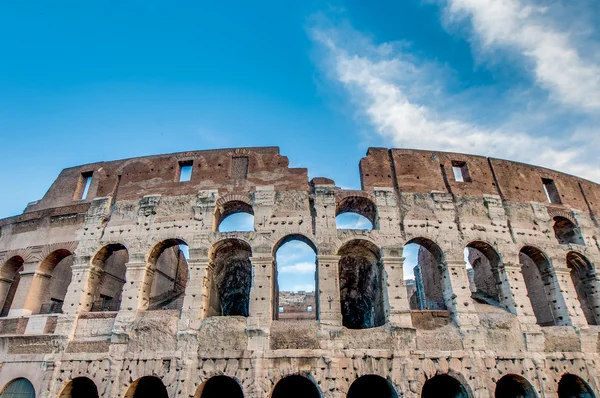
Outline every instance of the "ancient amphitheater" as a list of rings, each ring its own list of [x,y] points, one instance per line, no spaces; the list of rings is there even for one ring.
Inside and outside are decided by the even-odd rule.
[[[276,147],[197,151],[89,164],[63,170],[43,198],[28,205],[22,215],[0,220],[0,397],[10,397],[336,397],[594,397],[599,391],[600,290],[596,267],[600,262],[599,242],[600,186],[587,180],[530,165],[470,155],[415,150],[371,148],[360,162],[361,191],[339,189],[330,178],[308,178],[307,169],[291,168]],[[317,254],[314,319],[290,319],[279,316],[276,255],[279,246],[294,239],[307,243]],[[239,212],[254,214],[254,232],[218,232],[222,219]],[[369,230],[337,229],[336,216],[348,211],[365,216],[374,226]],[[407,244],[420,245],[412,289],[405,286],[403,250]],[[469,284],[465,248],[473,276]],[[183,255],[182,246],[189,246],[189,255]]]

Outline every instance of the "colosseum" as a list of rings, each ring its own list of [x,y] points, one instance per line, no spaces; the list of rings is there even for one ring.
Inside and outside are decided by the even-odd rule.
[[[595,397],[599,390],[600,285],[595,263],[600,265],[600,186],[588,180],[531,165],[471,155],[404,149],[369,148],[359,165],[362,190],[341,189],[328,177],[309,178],[307,169],[292,167],[276,146],[186,152],[88,164],[63,170],[42,199],[29,204],[21,215],[0,220],[0,397],[113,397],[248,398],[535,397]],[[287,294],[285,307],[279,303],[277,250],[289,241],[302,241],[316,253],[315,294]],[[253,215],[254,231],[219,232],[220,222],[238,212]],[[372,229],[343,229],[336,226],[336,216],[351,212],[369,219]],[[406,245],[417,246],[413,281],[405,280]],[[287,308],[296,308],[298,315],[290,315]]]

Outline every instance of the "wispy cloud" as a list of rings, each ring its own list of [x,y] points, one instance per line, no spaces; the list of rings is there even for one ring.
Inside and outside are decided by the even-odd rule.
[[[358,32],[346,23],[335,24],[325,18],[317,18],[309,30],[310,37],[324,50],[320,61],[331,78],[344,86],[348,91],[360,114],[365,115],[379,137],[390,144],[397,147],[463,152],[510,159],[557,169],[600,181],[600,170],[596,163],[592,163],[598,148],[581,146],[574,137],[567,134],[557,138],[529,131],[521,131],[503,126],[486,126],[461,117],[444,116],[449,114],[447,106],[442,110],[441,104],[452,104],[452,98],[440,98],[440,77],[445,76],[445,69],[416,58],[403,43],[375,43],[365,35]],[[461,1],[466,4],[476,3],[480,0]],[[588,69],[582,68],[584,76],[589,73]],[[481,3],[496,3],[486,0]],[[470,104],[459,104],[462,108]]]
[[[532,67],[536,82],[551,93],[552,98],[577,110],[596,114],[600,109],[600,65],[593,59],[582,54],[572,40],[572,32],[559,29],[550,16],[547,7],[536,6],[535,2],[524,0],[444,0],[447,15],[450,21],[461,22],[467,19],[471,22],[474,41],[485,51],[501,48],[513,51],[529,61]]]
[[[290,265],[282,266],[278,268],[278,272],[282,273],[303,274],[310,274],[315,272],[315,263],[307,262],[303,262]]]

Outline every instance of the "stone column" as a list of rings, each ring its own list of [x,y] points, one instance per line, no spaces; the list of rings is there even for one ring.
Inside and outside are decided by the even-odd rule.
[[[6,278],[0,277],[0,312],[4,305],[7,297],[13,282],[13,279]]]
[[[441,265],[442,269],[442,278],[444,297],[448,310],[451,311],[458,326],[461,327],[471,327],[479,325],[479,319],[471,295],[466,266],[464,259],[458,260],[447,260],[446,263]]]
[[[385,256],[381,259],[384,269],[384,276],[382,282],[382,287],[384,294],[387,322],[393,327],[403,327],[412,328],[412,323],[410,309],[403,273],[403,265],[404,257]]]
[[[102,270],[90,264],[90,256],[76,256],[71,267],[72,271],[72,279],[66,294],[63,306],[63,313],[74,315],[82,311],[90,311],[94,298],[98,284],[102,275]]]
[[[129,260],[126,266],[125,284],[121,293],[121,302],[119,312],[115,320],[114,331],[119,332],[126,328],[130,323],[134,321],[138,311],[147,309],[149,294],[152,282],[153,275],[153,271],[148,269],[144,253],[133,253],[129,255]]]
[[[250,318],[253,318],[255,322],[254,326],[261,327],[264,325],[268,327],[273,317],[273,313],[275,302],[274,294],[275,290],[274,259],[272,255],[268,254],[264,254],[261,256],[254,256],[250,258],[252,265],[252,285],[250,293],[250,299],[249,308]]]
[[[549,273],[549,278],[555,282],[549,292],[551,296],[555,298],[552,302],[557,325],[562,326],[568,325],[577,326],[588,326],[587,321],[584,314],[577,296],[576,290],[571,277],[569,268],[563,267],[555,267],[545,272]]]
[[[202,321],[206,316],[210,292],[210,286],[209,273],[211,268],[209,259],[206,255],[206,250],[190,249],[190,257],[188,261],[189,278],[186,285],[182,309],[179,326],[180,330],[192,329],[198,330]]]
[[[317,255],[317,292],[318,318],[321,325],[337,327],[342,327],[342,318],[339,278],[339,264],[340,256],[336,255]]]
[[[520,263],[508,262],[499,266],[499,272],[501,283],[501,300],[513,314],[518,315],[521,325],[536,325],[537,322],[533,308],[529,299],[527,290]]]
[[[42,304],[49,304],[42,301],[49,299],[49,291],[52,275],[44,273],[36,269],[33,276],[27,297],[24,304],[24,311],[29,311],[29,314],[39,314]]]
[[[30,293],[32,287],[35,287],[33,282],[35,277],[35,273],[39,262],[29,262],[22,265],[24,270],[20,272],[20,279],[8,316],[27,316],[32,314],[32,310],[26,307],[27,298]],[[31,294],[39,293],[35,292]]]

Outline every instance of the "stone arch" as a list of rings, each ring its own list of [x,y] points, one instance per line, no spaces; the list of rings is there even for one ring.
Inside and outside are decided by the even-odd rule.
[[[57,249],[47,255],[39,264],[24,307],[29,310],[34,314],[39,313],[58,313],[62,312],[62,307],[72,276],[71,267],[73,263],[73,253],[67,249]]]
[[[96,384],[90,378],[84,377],[78,377],[69,381],[64,387],[58,397],[61,398],[98,398],[99,396]]]
[[[560,244],[570,244],[568,243],[576,244],[585,245],[585,242],[582,237],[580,228],[571,220],[565,217],[559,216],[555,216],[553,219],[554,223],[553,228],[556,238]]]
[[[524,246],[519,253],[520,264],[528,295],[538,324],[542,326],[557,325],[566,325],[564,311],[567,309],[555,279],[550,261],[546,255],[538,248],[531,246]]]
[[[139,378],[131,384],[124,396],[124,398],[144,398],[148,397],[159,398],[169,398],[167,390],[161,379],[155,376],[144,376]]]
[[[151,310],[162,309],[181,309],[183,304],[183,298],[188,279],[189,272],[186,256],[182,248],[188,246],[186,242],[179,238],[171,238],[162,241],[155,245],[150,251],[147,257],[147,266],[142,295],[143,308]]]
[[[252,282],[252,266],[251,262],[252,250],[250,245],[241,239],[231,238],[216,242],[211,248],[209,255],[211,272],[209,272],[210,288],[208,311],[207,316],[227,316],[232,315],[249,316],[250,289]]]
[[[16,255],[7,259],[0,268],[0,304],[2,309],[0,313],[2,317],[7,316],[10,310],[12,303],[17,291],[20,279],[20,273],[23,269],[24,259],[20,256]]]
[[[502,281],[500,276],[501,258],[497,251],[488,243],[483,241],[473,241],[466,245],[466,259],[470,265],[472,270],[472,275],[469,275],[470,285],[472,292],[472,297],[476,300],[483,303],[498,306],[502,306],[504,296],[502,293]]]
[[[528,380],[521,376],[513,374],[507,374],[497,381],[495,391],[495,398],[537,398],[538,395],[534,388]]]
[[[580,377],[573,374],[566,373],[562,376],[558,384],[558,388],[557,392],[559,398],[595,398],[595,394],[589,385]]]
[[[214,232],[220,232],[220,226],[223,221],[230,216],[241,213],[245,213],[254,217],[254,212],[250,198],[242,195],[234,195],[230,194],[220,198],[216,201],[213,219]]]
[[[271,395],[271,398],[320,398],[321,394],[314,382],[307,377],[300,375],[290,375],[281,379],[276,383]]]
[[[372,375],[363,375],[355,380],[350,387],[347,394],[347,398],[360,398],[364,397],[381,398],[397,398],[398,396],[391,382],[380,376],[371,374]]]
[[[21,377],[12,380],[6,384],[0,393],[0,398],[36,398],[35,389],[32,384],[28,379]]]
[[[419,246],[414,271],[415,288],[413,293],[409,297],[411,309],[428,310],[446,310],[444,277],[445,255],[439,245],[429,238],[421,237],[417,237],[412,239],[405,244],[406,251],[406,246],[414,244]]]
[[[340,296],[343,321],[344,326],[351,329],[362,329],[385,325],[383,270],[380,254],[380,249],[370,241],[361,239],[354,239],[343,245],[337,253],[340,257],[339,263]]]
[[[122,291],[125,283],[126,265],[129,260],[129,256],[127,248],[123,245],[119,243],[111,243],[101,248],[94,256],[92,260],[92,268],[88,285],[88,291],[91,295],[92,302],[89,305],[89,310],[93,312],[104,311],[118,311],[120,307]]]
[[[566,257],[567,266],[570,270],[571,278],[576,291],[577,297],[580,303],[582,310],[589,325],[598,325],[600,318],[600,292],[598,280],[595,269],[591,262],[583,255],[574,251],[569,251]]]
[[[341,215],[347,213],[352,213],[363,217],[371,223],[370,228],[355,228],[358,229],[378,229],[379,225],[378,220],[378,214],[377,207],[374,200],[367,194],[360,192],[354,192],[350,193],[341,193],[336,199],[336,212],[335,214],[336,218]]]
[[[438,374],[429,379],[424,383],[421,394],[421,398],[470,398],[471,396],[466,386],[456,378],[447,374]]]
[[[318,252],[317,247],[313,240],[302,234],[295,233],[282,236],[273,247],[274,268],[275,282],[273,317],[276,320],[281,320],[316,319],[318,314],[316,301],[316,297],[318,290],[318,285],[316,265]],[[313,260],[308,258],[308,254],[311,250],[314,255],[314,268],[311,286],[299,288],[291,288],[288,282],[288,290],[282,289],[280,281],[280,270],[284,273],[288,268],[293,270],[288,272],[297,272],[297,276],[299,280],[296,284],[303,285],[308,281],[311,270],[308,267]],[[288,243],[294,246],[298,257],[287,262],[280,262],[280,254],[279,250],[282,249],[289,253],[290,246],[284,247]],[[298,265],[302,267],[293,268]],[[300,262],[301,259],[306,262]]]
[[[222,397],[233,398],[244,398],[244,394],[241,386],[238,381],[231,377],[223,375],[217,375],[205,380],[198,388],[193,398],[218,398]]]

